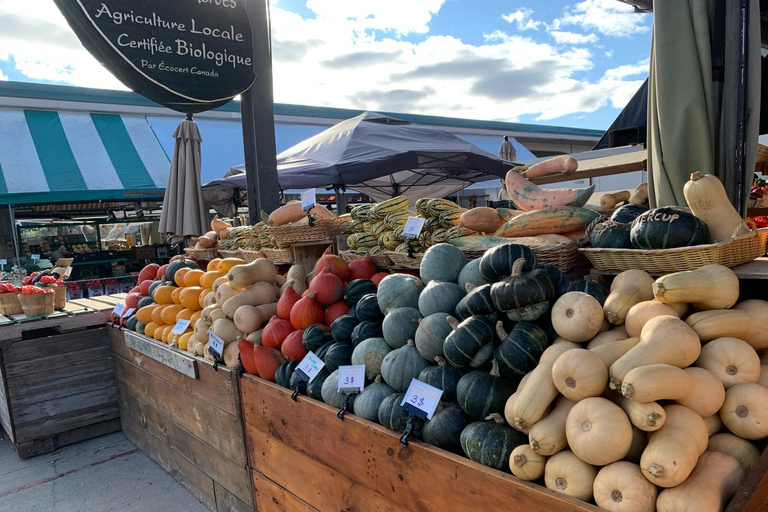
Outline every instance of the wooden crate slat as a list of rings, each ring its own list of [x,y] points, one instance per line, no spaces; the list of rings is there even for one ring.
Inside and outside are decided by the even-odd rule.
[[[25,424],[19,424],[15,422],[16,430],[16,441],[19,442],[56,436],[60,433],[100,422],[114,419],[119,417],[119,408],[116,401],[114,403],[104,404],[99,404],[80,410],[67,412],[59,416],[42,418]]]
[[[222,484],[215,480],[214,481],[214,488],[216,499],[217,510],[221,512],[253,512],[254,507],[242,502],[233,494],[226,489]],[[252,488],[250,481],[248,477],[248,491],[250,495],[249,503],[253,503]],[[246,476],[250,475],[246,467]]]
[[[768,508],[768,447],[763,452],[758,462],[752,469],[727,508],[725,512],[765,512]]]
[[[20,393],[19,396],[10,398],[11,407],[16,415],[22,415],[26,409],[45,407],[45,402],[67,402],[72,397],[81,393],[105,389],[109,387],[114,387],[114,374],[110,367],[101,372],[90,374],[72,376],[66,386],[54,386],[42,392],[32,393]]]
[[[90,329],[78,332],[33,339],[15,342],[5,351],[7,363],[12,363],[60,354],[85,350],[106,345],[107,339],[106,327],[95,329]]]
[[[312,507],[270,480],[255,470],[252,473],[252,479],[258,512],[324,512]]]
[[[58,369],[49,373],[38,373],[15,379],[8,382],[8,390],[9,398],[12,399],[38,393],[44,393],[52,389],[66,387],[71,383],[90,378],[96,374],[106,374],[114,375],[110,359],[101,359],[88,361],[62,369]]]
[[[148,338],[131,331],[125,331],[125,344],[130,348],[139,352],[180,373],[192,378],[197,378],[197,365],[195,359],[184,355],[167,347],[155,343]]]
[[[14,342],[22,340],[24,333],[45,329],[53,329],[61,334],[79,331],[92,326],[104,326],[110,318],[108,312],[102,312],[87,308],[75,311],[60,313],[54,316],[45,317],[38,319],[16,322],[2,327],[2,337],[0,337],[0,349],[6,348]]]
[[[95,386],[91,384],[84,386],[86,390],[60,399],[54,399],[17,408],[13,407],[14,420],[19,430],[25,424],[44,418],[50,418],[56,416],[102,404],[106,404],[117,401],[117,392],[114,382],[106,386],[101,385]]]
[[[27,360],[15,362],[11,361],[6,361],[6,377],[10,380],[16,378],[23,378],[28,375],[45,373],[50,375],[58,370],[68,373],[71,367],[85,361],[109,360],[110,356],[110,351],[108,345],[104,345],[75,352],[42,357],[37,359]]]

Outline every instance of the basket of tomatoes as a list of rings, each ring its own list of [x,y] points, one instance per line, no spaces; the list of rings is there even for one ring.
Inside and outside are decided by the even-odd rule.
[[[21,288],[10,283],[0,283],[0,314],[5,315],[12,315],[22,313],[23,311],[19,298],[19,294],[21,293]]]
[[[55,309],[55,294],[53,288],[43,288],[32,285],[25,285],[21,287],[21,293],[18,297],[22,307],[23,313],[28,317],[34,317],[52,314]]]

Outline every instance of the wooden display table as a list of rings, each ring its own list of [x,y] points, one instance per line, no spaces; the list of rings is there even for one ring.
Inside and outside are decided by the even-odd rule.
[[[45,317],[28,319],[21,315],[0,318],[0,422],[21,459],[57,450],[61,446],[120,430],[119,410],[105,324],[112,306],[87,299],[82,299],[69,302],[64,310]]]
[[[219,512],[244,512],[254,510],[252,490],[248,471],[236,371],[224,367],[214,368],[210,361],[176,350],[137,333],[110,326],[107,330],[115,371],[123,430],[127,438],[182,484],[210,509]]]

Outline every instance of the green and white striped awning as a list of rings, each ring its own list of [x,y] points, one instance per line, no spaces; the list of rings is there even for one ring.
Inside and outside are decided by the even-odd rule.
[[[170,161],[145,117],[139,116],[10,108],[0,108],[0,204],[21,204],[102,200],[122,200],[131,201],[154,198],[162,198],[169,171]]]

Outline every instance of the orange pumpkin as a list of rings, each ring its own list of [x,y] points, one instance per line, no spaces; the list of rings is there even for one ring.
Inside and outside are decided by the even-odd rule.
[[[173,279],[177,286],[181,287],[185,286],[184,283],[184,277],[191,269],[188,267],[180,267],[175,273]]]
[[[172,298],[172,294],[176,287],[172,286],[165,285],[161,285],[154,290],[153,298],[157,304],[163,305],[172,304],[173,302]]]
[[[193,269],[185,273],[183,277],[183,286],[188,287],[199,286],[201,278],[205,273],[205,271],[197,269]]]
[[[203,308],[200,305],[200,296],[204,289],[198,286],[194,286],[190,287],[181,289],[180,296],[180,304],[186,308],[195,311]]]

